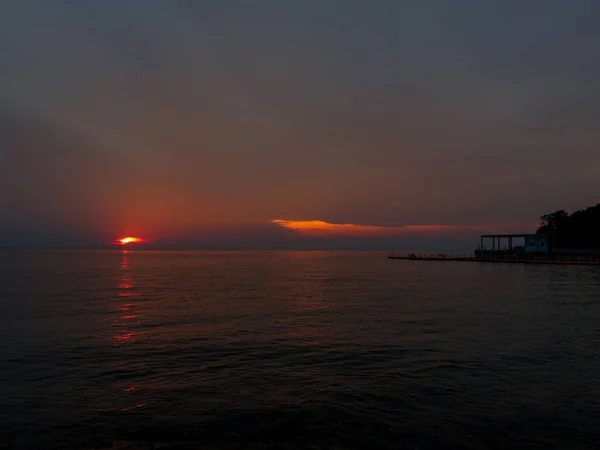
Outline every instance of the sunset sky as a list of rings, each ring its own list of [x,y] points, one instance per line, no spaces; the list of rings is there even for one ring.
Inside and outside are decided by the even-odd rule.
[[[413,0],[197,1],[131,0],[1,0],[0,5],[0,245],[103,245],[125,236],[140,236],[155,243],[210,248],[473,248],[480,232],[534,231],[541,214],[558,209],[574,210],[600,202],[600,3],[596,0]]]

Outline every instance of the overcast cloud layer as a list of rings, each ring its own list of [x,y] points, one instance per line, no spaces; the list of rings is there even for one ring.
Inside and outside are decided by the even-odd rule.
[[[561,208],[570,210],[598,203],[600,191],[600,57],[599,1],[467,0],[367,1],[349,0],[264,1],[58,0],[5,0],[0,3],[0,245],[96,245],[121,235],[143,235],[159,241],[213,247],[381,248],[463,244],[468,238],[463,227],[503,231],[533,231],[541,214]],[[274,219],[374,226],[456,225],[456,234],[405,234],[357,237],[309,236],[271,223]]]

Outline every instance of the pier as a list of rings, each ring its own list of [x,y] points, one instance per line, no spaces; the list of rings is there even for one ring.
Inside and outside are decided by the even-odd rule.
[[[480,247],[472,253],[461,253],[453,252],[447,253],[433,252],[427,253],[403,252],[391,253],[387,258],[397,260],[424,261],[440,261],[496,263],[571,265],[600,265],[600,254],[568,254],[550,250],[548,236],[541,234],[516,234],[512,235],[480,235]],[[523,238],[525,245],[513,247],[513,239]],[[492,239],[492,248],[488,249],[484,244],[488,239]],[[500,247],[501,239],[505,239],[507,245]]]
[[[506,255],[503,257],[476,257],[472,255],[452,253],[427,253],[401,252],[399,253],[391,253],[388,257],[389,259],[419,261],[443,261],[466,262],[495,263],[545,264],[564,265],[596,265],[600,266],[600,256],[549,256],[545,258],[537,256],[529,256],[525,257],[517,255]]]

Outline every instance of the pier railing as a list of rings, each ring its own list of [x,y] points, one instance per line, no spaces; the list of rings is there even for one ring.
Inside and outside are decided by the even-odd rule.
[[[476,251],[475,253],[455,252],[446,253],[442,252],[395,252],[390,254],[389,258],[394,259],[417,260],[447,260],[460,261],[511,262],[546,262],[585,263],[600,264],[600,255],[566,255],[544,254],[533,254],[513,253],[486,251]]]
[[[497,261],[536,262],[550,261],[553,262],[575,262],[600,263],[600,255],[562,255],[554,253],[510,253],[503,251],[478,251],[480,250],[474,252],[473,258],[476,260],[489,261]]]
[[[405,259],[438,259],[459,260],[463,259],[466,260],[470,260],[475,259],[473,253],[457,252],[448,253],[438,252],[395,252],[390,254],[390,258]]]
[[[532,255],[531,257],[521,258],[519,259],[530,261],[554,261],[577,262],[587,262],[600,263],[600,256],[584,255],[563,255],[565,256],[557,255],[550,255],[546,256]]]

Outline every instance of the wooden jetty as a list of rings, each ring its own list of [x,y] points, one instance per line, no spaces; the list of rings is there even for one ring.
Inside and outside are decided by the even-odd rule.
[[[419,261],[443,261],[466,262],[534,264],[573,265],[600,265],[600,254],[567,254],[551,250],[549,245],[548,236],[540,234],[515,234],[513,235],[482,235],[480,247],[472,253],[417,253],[411,252],[393,253],[389,255],[388,259]],[[524,246],[512,247],[515,238],[524,238]],[[487,249],[484,245],[484,240],[492,238],[492,249]],[[503,238],[509,244],[502,248],[500,242]]]
[[[506,255],[503,257],[476,257],[472,255],[448,253],[412,253],[407,252],[403,253],[393,253],[388,256],[389,259],[419,261],[443,261],[466,262],[495,263],[545,264],[564,265],[596,265],[600,266],[600,257],[582,256],[548,256],[544,258],[537,256],[528,256],[516,255],[512,256]]]

